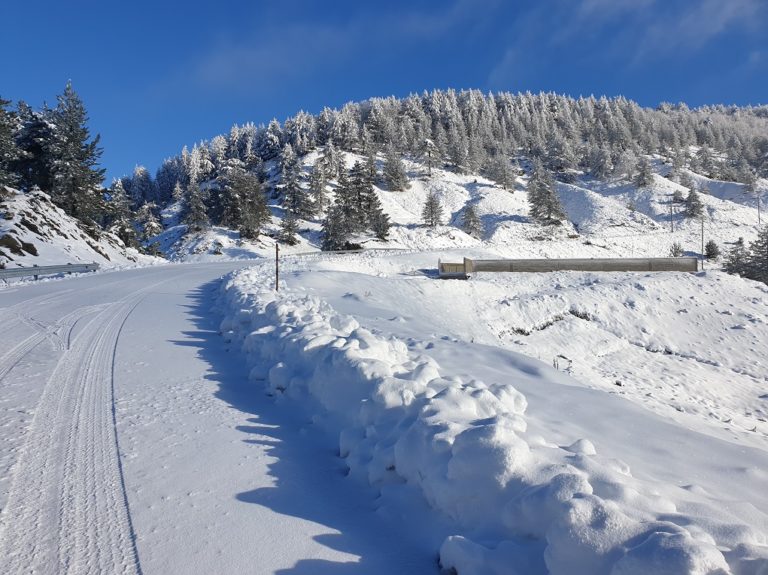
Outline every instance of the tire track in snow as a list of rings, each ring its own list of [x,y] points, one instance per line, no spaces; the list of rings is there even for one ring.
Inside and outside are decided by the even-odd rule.
[[[118,337],[126,320],[151,286],[112,305],[91,320],[60,359],[43,392],[25,445],[14,470],[8,504],[0,516],[0,558],[7,573],[53,572],[72,573],[141,573],[129,512],[117,447],[114,407],[113,364]]]
[[[39,331],[19,343],[10,350],[0,357],[0,382],[4,379],[29,353],[41,343],[46,340],[50,342],[54,350],[61,351],[68,349],[69,345],[69,337],[74,326],[86,315],[103,306],[86,306],[75,310],[50,326],[41,326]]]

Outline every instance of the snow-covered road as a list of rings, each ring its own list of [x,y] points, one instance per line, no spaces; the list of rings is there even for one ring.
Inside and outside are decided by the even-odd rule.
[[[244,263],[165,266],[8,288],[0,293],[0,525],[0,561],[4,573],[436,573],[434,545],[374,513],[374,491],[343,478],[346,469],[335,454],[337,438],[307,432],[307,421],[249,387],[243,361],[228,350],[210,308],[221,275]]]

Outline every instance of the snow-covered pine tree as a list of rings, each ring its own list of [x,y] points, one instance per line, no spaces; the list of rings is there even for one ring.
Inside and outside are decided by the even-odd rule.
[[[544,167],[541,161],[537,159],[533,163],[533,170],[528,183],[528,198],[530,209],[530,214],[533,220],[540,224],[545,225],[557,224],[566,219],[566,215],[555,189],[555,182],[551,175]]]
[[[746,263],[744,277],[768,284],[768,224],[758,231],[757,239],[750,243]]]
[[[409,188],[408,178],[406,172],[405,167],[399,154],[394,146],[388,146],[387,149],[383,169],[383,178],[390,191],[403,191]]]
[[[384,241],[388,238],[391,227],[389,216],[388,216],[379,205],[378,209],[373,210],[369,218],[369,225],[377,239]]]
[[[342,154],[338,152],[332,140],[329,140],[325,148],[321,159],[324,169],[327,178],[332,179],[338,178],[342,172],[346,172],[346,167],[344,163]]]
[[[0,187],[5,186],[14,187],[20,179],[13,169],[13,166],[20,156],[20,151],[14,138],[15,131],[15,116],[5,107],[11,102],[0,97]]]
[[[443,208],[439,198],[434,191],[430,191],[428,194],[422,209],[422,219],[425,225],[433,228],[441,224],[443,216]]]
[[[482,221],[477,213],[474,204],[469,203],[464,209],[462,221],[462,230],[469,235],[476,238],[481,239],[484,234],[484,227]]]
[[[141,165],[137,165],[134,169],[131,182],[130,191],[134,206],[140,206],[148,202],[154,202],[156,195],[156,188],[151,176],[147,168]]]
[[[506,190],[514,190],[515,180],[515,175],[512,169],[511,163],[505,155],[500,154],[491,159],[488,171],[489,175],[495,182]]]
[[[180,181],[176,181],[173,188],[172,195],[172,200],[175,202],[182,202],[184,198],[184,191]]]
[[[691,188],[685,200],[685,204],[686,216],[690,218],[698,218],[703,216],[704,212],[704,206],[700,198],[698,193],[695,189]]]
[[[314,216],[316,210],[311,198],[301,186],[299,181],[301,173],[299,162],[290,144],[286,144],[281,155],[281,186],[283,194],[283,207],[293,213],[297,218],[310,219]]]
[[[318,158],[313,165],[309,178],[309,191],[316,214],[320,214],[324,213],[328,206],[329,202],[327,192],[327,179],[321,157]]]
[[[280,227],[279,238],[280,242],[290,246],[296,245],[298,241],[297,235],[298,231],[298,219],[296,214],[290,209],[286,209],[283,216]]]
[[[154,212],[157,208],[156,204],[148,202],[140,206],[136,214],[136,222],[141,230],[141,240],[145,242],[162,232],[163,228]]]
[[[241,215],[240,224],[238,228],[241,238],[248,239],[257,239],[264,225],[270,220],[271,216],[262,188],[257,176],[244,170],[233,173],[231,184],[241,201]]]
[[[649,187],[653,182],[653,175],[650,162],[646,156],[642,156],[638,162],[637,167],[637,172],[634,179],[634,183],[638,188]]]
[[[334,204],[329,210],[323,223],[322,234],[322,241],[321,250],[328,251],[341,250],[345,248],[350,237],[350,233],[343,213],[340,206]]]
[[[55,126],[53,119],[53,111],[46,107],[40,112],[34,111],[30,106],[20,101],[17,105],[17,112],[19,127],[15,135],[15,141],[20,153],[12,165],[12,169],[20,178],[18,185],[23,191],[30,191],[36,187],[50,192],[53,185]]]
[[[191,182],[188,190],[187,207],[186,213],[183,221],[189,226],[189,230],[195,232],[205,231],[210,225],[205,204],[203,200],[203,195],[198,183],[194,181]]]
[[[365,169],[367,181],[370,186],[374,186],[378,179],[378,174],[375,155],[372,151],[366,155],[365,165]]]
[[[715,259],[720,256],[720,249],[717,243],[713,240],[709,240],[705,245],[705,255],[707,259]]]
[[[611,155],[605,147],[601,146],[595,146],[589,150],[588,165],[591,174],[598,179],[606,179],[613,172],[613,166],[611,158]]]
[[[729,273],[741,276],[745,275],[747,267],[748,253],[744,240],[740,237],[738,240],[726,254],[723,266],[724,270]]]
[[[58,104],[52,115],[56,126],[53,147],[53,180],[51,192],[52,199],[69,214],[77,218],[92,221],[99,218],[102,203],[100,190],[105,171],[96,166],[103,151],[98,147],[100,136],[96,135],[92,140],[87,125],[88,117],[83,103],[72,87],[71,82],[68,82],[62,95],[58,96]]]
[[[423,143],[421,154],[423,164],[427,167],[429,177],[433,176],[431,171],[439,165],[440,156],[440,152],[433,140],[426,138]]]
[[[135,227],[132,218],[131,202],[123,187],[122,181],[118,179],[114,181],[109,191],[109,200],[106,205],[106,227],[109,232],[117,236],[128,247],[138,247],[139,244]]]

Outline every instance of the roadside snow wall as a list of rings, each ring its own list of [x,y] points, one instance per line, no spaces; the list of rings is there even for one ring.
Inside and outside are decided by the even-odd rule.
[[[764,534],[744,525],[722,525],[703,509],[698,517],[682,516],[673,502],[660,496],[652,483],[633,478],[626,463],[598,455],[589,439],[579,439],[562,448],[541,437],[527,435],[526,398],[514,388],[515,377],[533,377],[510,368],[509,382],[485,382],[443,374],[439,365],[426,354],[410,351],[404,341],[375,334],[361,327],[355,319],[337,314],[326,302],[300,291],[285,290],[276,295],[258,266],[227,277],[222,285],[219,303],[225,315],[221,328],[223,334],[240,345],[252,368],[251,380],[264,382],[270,392],[312,404],[340,433],[340,452],[353,474],[365,476],[372,485],[407,484],[417,487],[432,507],[466,529],[463,536],[447,537],[440,549],[441,565],[462,575],[550,573],[554,575],[757,574],[768,572],[768,551]]]

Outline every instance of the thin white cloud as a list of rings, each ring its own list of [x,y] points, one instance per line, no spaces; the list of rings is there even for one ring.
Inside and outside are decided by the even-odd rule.
[[[749,34],[764,33],[768,3],[764,0],[611,0],[582,0],[578,2],[559,2],[544,0],[521,14],[509,34],[511,41],[488,74],[488,83],[494,90],[518,85],[530,73],[533,66],[547,66],[553,58],[564,57],[582,65],[611,62],[620,67],[635,66],[662,58],[687,56],[696,52],[729,30],[740,29]],[[601,42],[599,48],[586,56],[579,48],[597,39]],[[590,58],[578,63],[577,57]]]
[[[320,71],[336,69],[362,53],[372,53],[412,42],[436,40],[461,28],[465,29],[490,18],[501,0],[456,0],[439,10],[390,13],[380,11],[356,13],[345,21],[328,24],[319,24],[308,22],[287,22],[271,28],[269,32],[257,31],[250,37],[236,41],[230,40],[219,42],[196,60],[184,75],[183,82],[191,78],[202,89],[250,90],[258,86],[268,91],[271,85],[307,77]]]
[[[685,5],[685,9],[673,17],[662,17],[655,19],[645,32],[640,53],[644,57],[649,55],[682,51],[688,53],[695,52],[726,31],[737,28],[747,31],[751,29],[765,10],[765,3],[761,0],[703,0]]]

